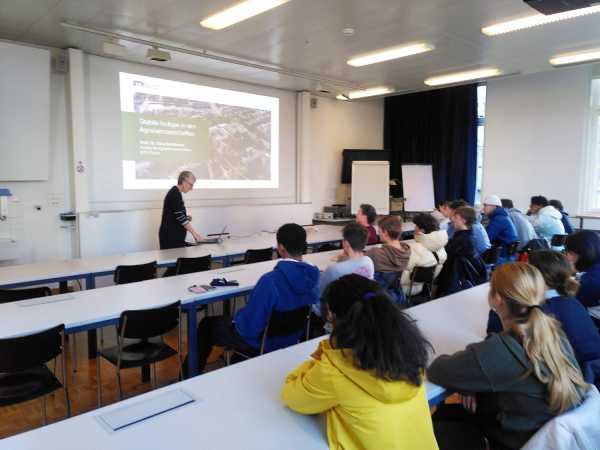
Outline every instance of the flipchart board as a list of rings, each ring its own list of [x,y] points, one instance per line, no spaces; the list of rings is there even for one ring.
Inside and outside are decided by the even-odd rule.
[[[389,214],[389,161],[354,161],[352,167],[351,208],[352,215],[356,213],[361,204],[367,203],[374,206],[378,214]]]
[[[435,209],[434,189],[432,171],[432,165],[408,164],[410,165],[402,165],[403,195],[405,199],[404,208],[405,212],[418,212],[431,211]]]

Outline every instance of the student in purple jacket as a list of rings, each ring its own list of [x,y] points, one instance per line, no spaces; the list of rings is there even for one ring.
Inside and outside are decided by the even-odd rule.
[[[375,244],[379,242],[379,238],[375,229],[373,225],[375,223],[377,216],[375,208],[369,204],[361,204],[356,214],[356,222],[362,225],[367,228],[368,232],[368,238],[367,245],[371,245]]]

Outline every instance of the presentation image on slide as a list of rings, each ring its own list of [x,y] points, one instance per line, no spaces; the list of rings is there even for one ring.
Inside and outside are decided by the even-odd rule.
[[[177,175],[183,170],[191,170],[197,177],[196,188],[218,189],[278,188],[279,98],[270,97],[120,72],[120,88],[123,164],[123,189],[166,189],[176,184]]]

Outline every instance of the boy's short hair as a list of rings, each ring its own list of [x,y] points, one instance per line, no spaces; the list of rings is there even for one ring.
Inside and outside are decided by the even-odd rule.
[[[534,205],[538,205],[544,207],[548,206],[549,203],[548,202],[547,198],[541,195],[537,195],[539,196],[532,196],[530,202],[530,203]]]
[[[400,238],[402,231],[402,220],[397,216],[386,216],[379,220],[378,227],[379,225],[380,230],[385,231],[392,240],[397,240]]]
[[[469,206],[469,205],[465,200],[459,199],[461,200],[455,200],[451,202],[449,206],[451,210],[456,210],[460,208]]]
[[[475,222],[477,218],[477,213],[475,209],[466,205],[455,210],[454,214],[458,215],[465,220],[466,224],[470,229]]]
[[[364,215],[367,217],[367,220],[369,224],[373,224],[375,221],[377,216],[376,211],[376,210],[372,205],[368,204],[361,204],[359,207]]]
[[[363,251],[367,245],[368,237],[368,232],[367,228],[357,223],[349,223],[343,227],[343,239],[348,242],[353,251]]]
[[[422,230],[426,234],[439,230],[439,224],[437,220],[430,214],[420,213],[415,216],[412,221],[415,225]]]
[[[553,199],[548,202],[548,204],[552,206],[558,210],[558,211],[563,212],[564,208],[564,207],[561,201],[559,200]]]
[[[510,199],[501,199],[502,206],[507,209],[512,209],[514,208],[514,204],[512,200]]]
[[[283,246],[291,256],[299,256],[306,252],[307,244],[307,237],[306,230],[300,225],[293,223],[289,223],[281,226],[278,230],[276,236],[277,243]]]

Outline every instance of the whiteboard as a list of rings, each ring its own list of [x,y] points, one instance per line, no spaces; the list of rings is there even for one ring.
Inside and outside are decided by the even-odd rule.
[[[48,180],[50,133],[50,52],[47,50],[4,42],[0,42],[0,58],[4,62],[0,75],[0,132],[2,138],[2,147],[0,151],[0,180],[9,181]]]
[[[377,214],[389,215],[389,162],[385,161],[354,161],[352,167],[351,202],[351,213],[355,215],[361,204],[370,204],[375,207]]]
[[[416,212],[431,211],[435,209],[434,190],[432,171],[432,165],[420,165],[415,164],[411,165],[402,165],[403,195],[405,199],[405,204],[404,208],[406,212]]]

